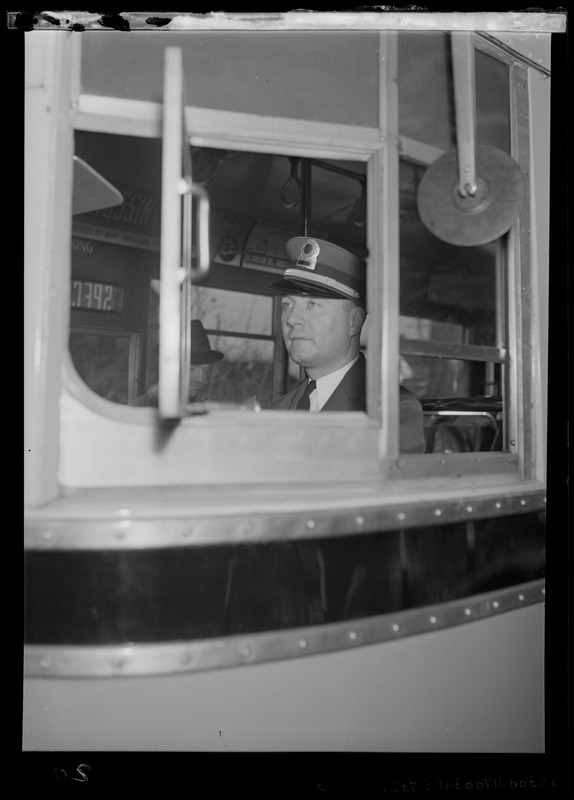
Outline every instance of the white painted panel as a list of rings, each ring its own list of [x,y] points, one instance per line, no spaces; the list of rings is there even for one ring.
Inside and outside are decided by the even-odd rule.
[[[465,625],[391,642],[336,653],[202,673],[141,679],[67,680],[28,679],[25,683],[23,729],[25,751],[117,751],[256,751],[488,753],[542,753],[544,749],[544,606],[540,604]]]

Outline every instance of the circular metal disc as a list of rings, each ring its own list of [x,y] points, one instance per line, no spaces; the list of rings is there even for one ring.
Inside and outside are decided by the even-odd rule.
[[[475,246],[494,241],[508,231],[518,217],[525,195],[525,179],[521,168],[506,152],[491,146],[478,146],[476,150],[475,167],[477,189],[474,195],[461,196],[458,189],[459,180],[457,154],[456,149],[449,151],[435,161],[426,171],[419,185],[417,197],[417,205],[421,220],[432,233],[444,242],[461,246]]]

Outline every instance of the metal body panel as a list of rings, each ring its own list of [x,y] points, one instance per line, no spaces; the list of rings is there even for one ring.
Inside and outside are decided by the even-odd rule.
[[[336,751],[448,753],[541,753],[544,749],[543,669],[544,665],[544,605],[538,604],[450,629],[341,652],[263,664],[174,676],[98,680],[64,679],[26,679],[24,689],[23,750],[114,751]]]

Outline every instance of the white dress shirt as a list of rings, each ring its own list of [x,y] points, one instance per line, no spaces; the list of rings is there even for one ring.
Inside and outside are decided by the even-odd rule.
[[[359,356],[358,354],[353,360],[344,366],[337,370],[316,380],[316,389],[309,395],[310,405],[310,411],[320,411],[338,386],[345,375],[357,360]]]

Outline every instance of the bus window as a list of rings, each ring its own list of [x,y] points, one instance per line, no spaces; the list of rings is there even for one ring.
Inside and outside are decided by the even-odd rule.
[[[403,383],[414,392],[423,404],[427,453],[506,449],[503,430],[508,374],[508,275],[506,237],[493,239],[477,245],[469,242],[461,246],[440,238],[422,222],[417,204],[418,187],[427,169],[442,153],[457,147],[456,118],[453,93],[454,69],[448,34],[440,33],[409,33],[399,38],[399,121],[403,144],[400,165],[400,307],[399,348]],[[475,50],[476,142],[510,152],[509,71],[507,65],[486,53]]]
[[[277,301],[270,286],[290,263],[284,247],[290,238],[306,232],[332,241],[360,253],[365,253],[366,191],[366,168],[364,162],[340,162],[261,153],[191,147],[192,178],[207,191],[210,202],[210,271],[206,280],[192,287],[190,317],[201,320],[212,347],[226,356],[210,369],[209,380],[196,399],[210,402],[210,410],[216,410],[218,403],[241,403],[254,398],[263,409],[299,379],[299,368],[287,359],[280,331]],[[114,402],[126,404],[157,383],[159,370],[160,221],[161,144],[158,140],[76,131],[76,153],[114,184],[125,198],[122,205],[74,215],[72,248],[71,353],[77,372],[95,392]],[[130,370],[109,370],[109,337],[136,336],[138,348],[131,347]],[[92,285],[95,292],[112,292],[108,314],[88,292]],[[78,345],[78,337],[89,332],[90,347]]]

